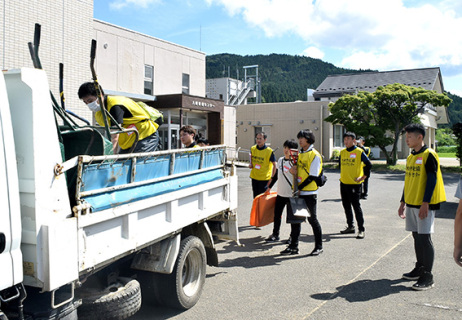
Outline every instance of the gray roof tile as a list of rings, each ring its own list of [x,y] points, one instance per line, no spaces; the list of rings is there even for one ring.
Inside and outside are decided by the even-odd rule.
[[[416,87],[421,87],[428,90],[439,90],[435,87],[439,79],[442,87],[441,75],[439,67],[433,68],[415,69],[380,72],[369,72],[353,74],[331,75],[326,78],[317,88],[314,97],[319,96],[340,95],[344,93],[354,93],[357,91],[365,91],[374,92],[378,86],[384,86],[389,84],[398,83]]]

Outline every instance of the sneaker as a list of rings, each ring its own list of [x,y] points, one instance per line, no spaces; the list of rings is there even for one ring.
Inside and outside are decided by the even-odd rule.
[[[355,233],[355,227],[353,226],[349,227],[351,226],[348,226],[346,227],[342,230],[339,232],[342,234],[348,234]]]
[[[299,253],[299,249],[297,248],[291,248],[289,245],[285,250],[281,251],[280,254],[285,255],[294,255]]]
[[[310,254],[310,256],[317,256],[323,253],[323,249],[321,248],[316,249],[316,247]]]
[[[365,236],[365,232],[363,231],[359,231],[357,237],[355,238],[359,239],[363,239]]]
[[[275,242],[280,240],[279,236],[274,236],[276,235],[272,234],[267,238],[264,240],[267,242]]]
[[[416,264],[415,268],[411,271],[408,273],[404,273],[402,276],[403,279],[410,280],[418,280],[424,272],[424,270],[423,266],[419,266]]]
[[[412,289],[419,291],[422,291],[427,290],[433,287],[434,285],[433,276],[430,272],[424,271],[418,280],[412,287]]]
[[[361,195],[360,199],[365,200],[367,200],[367,195]]]

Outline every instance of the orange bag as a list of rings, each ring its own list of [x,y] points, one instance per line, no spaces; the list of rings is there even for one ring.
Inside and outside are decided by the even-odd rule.
[[[274,212],[275,204],[277,193],[275,192],[271,192],[269,193],[264,193],[257,196],[253,201],[250,217],[250,225],[258,227],[266,226],[274,221]]]

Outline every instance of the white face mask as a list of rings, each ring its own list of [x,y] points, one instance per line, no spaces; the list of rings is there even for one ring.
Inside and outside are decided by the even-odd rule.
[[[100,106],[98,102],[98,100],[96,100],[88,104],[87,105],[90,110],[94,112],[100,111]]]

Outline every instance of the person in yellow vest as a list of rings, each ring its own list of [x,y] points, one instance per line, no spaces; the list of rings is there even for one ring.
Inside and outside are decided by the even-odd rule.
[[[196,131],[192,126],[188,125],[181,127],[179,133],[180,135],[180,139],[185,148],[197,148],[200,147],[196,144],[195,139],[196,135]]]
[[[366,146],[365,145],[365,138],[361,136],[361,137],[358,138],[357,142],[357,146],[362,149],[368,158],[370,158],[371,150],[371,148]],[[367,200],[368,194],[368,187],[369,177],[367,177],[364,181],[362,185],[362,189],[360,198],[364,200]]]
[[[436,210],[440,209],[440,203],[445,202],[446,198],[442,176],[439,162],[439,158],[436,152],[424,144],[425,130],[424,126],[420,124],[410,124],[404,128],[406,135],[406,143],[409,148],[413,149],[406,162],[406,169],[404,187],[403,193],[398,211],[399,218],[406,219],[406,230],[412,232],[416,257],[417,261],[413,270],[402,275],[402,279],[413,280],[418,280],[411,288],[420,291],[430,289],[434,284],[432,270],[434,259],[434,247],[431,239],[431,235],[434,231],[434,222]]]
[[[299,197],[304,200],[310,213],[308,220],[312,228],[315,240],[315,246],[310,255],[317,256],[323,252],[322,235],[322,231],[321,226],[317,218],[317,200],[318,186],[315,179],[321,174],[322,168],[322,158],[319,152],[314,148],[315,136],[311,130],[306,129],[300,131],[297,135],[300,148],[298,156],[297,166],[290,167],[290,173],[297,176]],[[280,253],[286,255],[298,254],[299,250],[298,247],[301,228],[301,223],[291,223],[291,229],[290,242],[287,248]]]
[[[277,166],[275,157],[272,149],[266,145],[267,135],[263,132],[261,132],[256,135],[256,145],[252,146],[250,152],[250,161],[249,168],[251,168],[250,176],[252,183],[253,196],[254,198],[260,194],[264,193],[267,189],[271,181],[275,174]]]
[[[159,148],[158,124],[151,120],[149,115],[133,100],[129,98],[121,96],[112,96],[104,95],[104,105],[116,122],[124,128],[136,129],[139,134],[139,139],[132,153],[157,151]],[[96,89],[94,83],[90,82],[86,82],[79,87],[78,94],[79,98],[83,101],[94,114],[96,120],[99,125],[104,126],[104,119],[98,102]],[[136,137],[132,131],[128,133],[116,134],[111,137],[114,153],[116,154],[119,146],[120,148],[119,154],[124,154],[129,152],[135,141]],[[108,120],[109,125],[111,125],[109,118]]]
[[[353,209],[355,216],[358,226],[358,230],[357,239],[363,239],[365,235],[364,219],[362,209],[360,203],[360,199],[362,186],[362,182],[370,175],[371,163],[370,161],[361,148],[359,148],[355,145],[356,135],[350,131],[343,134],[345,149],[341,150],[339,159],[340,171],[340,188],[342,203],[345,212],[347,225],[340,233],[345,234],[355,233],[355,229],[353,217]]]
[[[461,176],[455,195],[459,199],[459,203],[456,212],[454,223],[454,251],[453,256],[455,261],[458,265],[462,267],[462,178]]]

